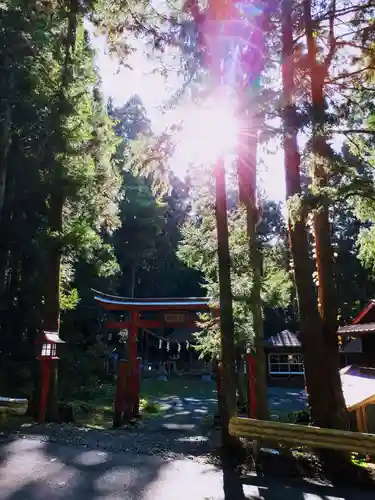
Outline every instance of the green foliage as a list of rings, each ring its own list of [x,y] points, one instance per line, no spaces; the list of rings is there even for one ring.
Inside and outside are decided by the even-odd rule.
[[[125,295],[148,296],[160,296],[199,295],[199,286],[197,282],[197,274],[188,269],[177,259],[175,251],[180,237],[180,229],[189,208],[188,192],[185,184],[166,171],[169,152],[163,151],[159,152],[158,148],[163,148],[164,142],[153,135],[143,104],[137,96],[133,96],[123,107],[117,108],[110,103],[109,111],[115,122],[115,130],[120,139],[115,155],[117,163],[122,172],[122,185],[120,193],[119,214],[121,225],[111,238],[122,273],[119,290]],[[156,151],[157,162],[150,158],[152,168],[142,164],[142,158],[148,158],[146,149],[143,156],[134,154],[140,144],[152,144],[158,144]],[[164,172],[168,174],[167,179],[163,178]]]
[[[62,311],[74,310],[77,306],[79,302],[79,296],[78,291],[76,288],[72,288],[67,294],[66,292],[62,290],[61,292],[60,303],[60,307]]]
[[[250,346],[253,338],[252,321],[250,304],[252,272],[249,263],[249,254],[246,227],[246,215],[243,209],[234,207],[228,214],[230,252],[231,256],[231,275],[234,304],[235,339],[237,343]],[[185,264],[198,270],[202,273],[207,296],[217,303],[219,296],[216,219],[208,198],[208,205],[200,204],[201,213],[196,212],[192,218],[186,222],[182,230],[182,240],[178,252],[179,257]],[[279,228],[283,225],[281,213],[273,203],[265,203],[263,210],[264,218],[267,223],[267,228],[262,227],[262,250],[264,257],[264,272],[262,280],[262,298],[265,308],[283,308],[289,304],[292,285],[290,278],[285,269],[285,261],[286,251],[284,242],[280,237]],[[195,334],[197,342],[196,348],[200,353],[202,357],[220,357],[220,334],[219,323],[208,314],[201,314],[200,323],[201,330]],[[198,189],[207,189],[206,185]],[[273,231],[276,225],[279,231]]]
[[[118,224],[118,197],[120,178],[116,163],[111,160],[118,143],[98,89],[99,81],[92,51],[80,11],[76,18],[74,49],[67,60],[67,7],[60,2],[27,2],[10,0],[2,4],[0,22],[0,44],[7,49],[0,53],[0,90],[3,97],[0,124],[1,144],[7,143],[1,162],[1,168],[7,168],[4,205],[0,204],[0,298],[2,305],[0,316],[1,340],[1,375],[31,394],[30,381],[35,354],[33,343],[40,329],[45,307],[46,286],[51,281],[46,278],[52,251],[62,256],[61,281],[62,336],[68,338],[70,334],[71,316],[78,318],[86,304],[89,287],[98,275],[112,279],[118,269],[113,249],[107,240]],[[51,208],[62,203],[62,228],[56,220],[56,212]],[[10,111],[10,127],[4,127],[3,112]],[[23,367],[22,380],[14,377],[20,363]],[[81,2],[82,10],[91,8],[89,2]]]
[[[349,186],[348,208],[357,221],[356,242],[355,251],[360,262],[369,272],[361,280],[367,290],[371,289],[372,298],[372,281],[375,277],[375,247],[374,243],[375,227],[375,195],[374,160],[375,143],[373,133],[374,129],[375,105],[373,94],[364,89],[359,88],[353,91],[360,104],[359,108],[350,103],[349,108],[351,113],[348,121],[353,128],[361,128],[368,131],[368,134],[357,134],[348,141],[342,152],[343,160],[352,173],[340,179],[340,185]],[[369,83],[373,80],[373,76],[369,76]]]
[[[161,412],[160,404],[153,402],[143,398],[143,399],[140,400],[140,410],[143,412],[147,414],[154,415],[154,416],[160,414]]]
[[[263,304],[268,308],[272,309],[277,308],[285,308],[290,304],[292,287],[292,282],[289,274],[286,270],[286,259],[287,253],[285,247],[279,244],[280,245],[270,246],[267,248],[263,248],[263,266],[262,291],[261,295]]]
[[[173,53],[183,75],[183,88],[177,92],[173,104],[183,95],[202,100],[212,89],[212,79],[207,77],[202,48],[198,46],[194,21],[182,12],[180,0],[162,7],[162,16],[150,2],[114,0],[84,0],[77,2],[73,42],[69,42],[68,19],[72,3],[55,0],[5,0],[0,3],[0,174],[6,173],[4,197],[0,194],[0,380],[6,385],[14,384],[21,393],[30,394],[34,343],[44,315],[46,275],[51,250],[61,258],[61,283],[62,337],[69,342],[62,350],[61,375],[63,393],[67,398],[72,390],[70,380],[76,380],[77,390],[88,395],[102,376],[106,347],[97,337],[102,316],[93,305],[90,287],[139,296],[200,296],[202,287],[215,303],[219,295],[213,177],[210,168],[194,167],[185,183],[170,174],[169,165],[174,151],[173,128],[155,135],[140,96],[133,96],[122,106],[106,105],[100,91],[100,80],[85,21],[91,22],[90,31],[106,34],[110,52],[118,54],[123,65],[134,48],[133,42],[138,36],[157,52],[160,72],[166,72],[165,54]],[[374,48],[370,27],[373,11],[355,1],[347,21],[353,29],[351,43],[357,43],[359,55],[347,56],[344,75],[336,64],[341,56],[334,54],[334,70],[326,74],[327,100],[320,129],[327,135],[324,159],[311,156],[313,142],[309,139],[301,159],[305,173],[304,193],[288,201],[292,221],[304,218],[324,201],[330,204],[340,322],[348,321],[363,302],[374,295],[375,246],[374,145],[375,108],[374,93],[371,88]],[[292,286],[289,274],[286,230],[279,205],[266,201],[258,233],[263,259],[262,296],[265,324],[278,325],[296,314],[290,304]],[[236,342],[251,344],[253,335],[250,308],[251,271],[249,267],[245,215],[237,206],[237,194],[229,182],[228,195]],[[274,82],[280,45],[279,13],[277,8],[269,21],[266,45],[270,55],[265,68],[258,108],[266,123],[260,135],[265,140],[281,131],[268,129],[267,120],[281,116],[280,93]],[[295,44],[297,129],[309,134],[312,117],[305,49],[301,42]],[[201,315],[202,331],[196,335],[201,356],[213,357],[219,354],[219,324],[208,315]],[[328,143],[335,127],[365,128],[366,133],[346,133],[347,145],[339,154]],[[316,160],[328,175],[328,186],[312,187],[306,172]],[[323,23],[313,27],[319,58],[323,58]],[[57,200],[62,206],[62,226],[50,215]],[[295,38],[300,40],[303,24],[299,10],[296,15]],[[362,70],[368,63],[370,70],[350,76],[350,60]],[[341,51],[346,42],[340,42],[334,50]],[[326,5],[320,5],[323,18]]]

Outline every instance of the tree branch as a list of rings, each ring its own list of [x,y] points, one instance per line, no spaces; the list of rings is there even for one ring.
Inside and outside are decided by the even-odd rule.
[[[336,0],[332,0],[331,4],[329,20],[329,31],[328,40],[329,50],[327,55],[324,61],[325,74],[328,74],[329,69],[333,59],[336,53],[337,42],[335,36],[335,30],[334,32],[335,27],[336,7]]]
[[[365,129],[351,129],[337,130],[337,129],[333,131],[333,133],[344,134],[360,134],[375,135],[375,130]]]
[[[346,78],[351,78],[351,77],[359,75],[366,71],[375,69],[373,65],[369,65],[368,67],[362,68],[351,73],[343,73],[334,78],[329,79],[327,82],[328,84],[333,83],[341,79]]]
[[[375,4],[374,0],[369,0],[367,4],[347,7],[348,8],[345,7],[341,9],[337,9],[335,15],[338,16],[344,16],[358,12],[364,11],[367,9],[372,7],[375,8]],[[324,13],[315,20],[319,22],[329,20],[329,19],[331,15],[331,10],[328,10],[328,11]]]

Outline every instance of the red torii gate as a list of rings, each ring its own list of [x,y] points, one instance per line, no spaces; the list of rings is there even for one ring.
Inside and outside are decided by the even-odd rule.
[[[139,328],[149,329],[154,328],[186,326],[195,326],[198,312],[211,311],[215,316],[219,316],[219,310],[212,307],[209,298],[129,298],[105,294],[99,291],[93,290],[95,294],[94,298],[105,311],[123,311],[129,313],[129,318],[122,321],[111,320],[106,323],[107,328],[122,330],[127,329],[129,333],[128,338],[128,345],[129,361],[120,361],[116,392],[114,426],[120,426],[122,422],[135,417],[139,411],[140,389],[140,360],[137,356],[137,339]],[[162,313],[162,317],[158,319],[152,319],[142,318],[142,314],[151,311]]]

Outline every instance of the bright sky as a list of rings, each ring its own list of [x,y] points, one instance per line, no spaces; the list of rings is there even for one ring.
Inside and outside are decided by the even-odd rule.
[[[178,138],[179,145],[171,164],[174,171],[177,175],[183,178],[190,162],[194,161],[203,163],[213,161],[213,153],[220,154],[220,148],[228,148],[234,145],[235,137],[233,133],[233,117],[229,111],[229,107],[221,100],[219,107],[214,95],[204,110],[194,107],[178,106],[174,109],[166,112],[162,111],[163,106],[171,97],[180,86],[182,80],[175,74],[170,72],[167,79],[152,70],[155,68],[155,62],[148,58],[141,47],[126,61],[132,69],[126,68],[120,68],[117,61],[108,56],[105,49],[105,40],[102,36],[92,40],[97,53],[97,60],[102,79],[103,91],[106,97],[112,97],[116,106],[123,104],[136,93],[141,99],[152,122],[153,130],[157,133],[162,131],[171,124],[183,119],[185,124],[185,130]],[[283,152],[275,146],[275,154],[267,154],[261,153],[259,169],[260,173],[260,186],[268,198],[283,201],[285,197],[285,189],[283,169]]]

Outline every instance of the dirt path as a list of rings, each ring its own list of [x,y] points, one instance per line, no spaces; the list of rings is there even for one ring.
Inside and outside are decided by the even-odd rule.
[[[290,484],[288,480],[274,479],[251,473],[242,478],[232,467],[222,467],[219,461],[212,456],[215,435],[212,425],[212,416],[216,408],[216,399],[202,395],[190,396],[186,393],[180,396],[161,396],[153,399],[160,405],[162,411],[152,418],[143,419],[136,425],[114,430],[101,430],[65,424],[28,425],[21,428],[18,432],[0,438],[0,500],[44,500],[48,498],[70,500],[192,500],[373,500],[374,494],[359,491],[341,490],[325,485],[315,485],[304,482]],[[299,405],[304,406],[303,398],[298,394],[285,394],[278,391],[272,394],[274,409],[292,400],[294,409],[296,397]]]
[[[330,487],[305,484],[301,485],[292,485],[251,475],[241,479],[231,470],[223,471],[212,465],[182,458],[163,458],[159,456],[140,454],[133,451],[124,452],[113,452],[95,449],[87,445],[59,444],[44,440],[40,437],[35,439],[25,438],[15,438],[0,442],[0,500],[43,500],[50,499],[83,500],[244,500],[373,500],[374,494],[348,490],[339,490]]]
[[[208,427],[212,422],[214,414],[217,408],[217,400],[214,398],[208,398],[196,396],[178,397],[180,396],[171,396],[167,397],[156,398],[155,402],[160,405],[161,411],[159,416],[144,420],[144,425],[146,429],[151,429],[160,430],[160,429],[186,432],[198,434],[202,433],[206,433]]]
[[[213,438],[214,430],[212,425],[214,412],[216,408],[216,400],[202,397],[188,397],[169,396],[154,399],[160,405],[161,411],[156,415],[148,415],[138,421],[133,425],[128,425],[123,428],[102,430],[86,426],[73,424],[24,424],[12,437],[38,439],[44,442],[71,445],[77,445],[100,449],[113,452],[128,452],[140,454],[158,455],[159,457],[181,459],[189,458],[204,461],[210,454],[213,448]]]

